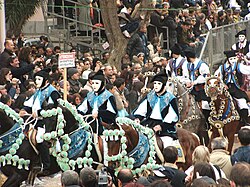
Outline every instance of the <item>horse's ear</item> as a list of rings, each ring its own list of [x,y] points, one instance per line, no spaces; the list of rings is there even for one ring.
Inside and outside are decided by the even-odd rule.
[[[169,78],[170,76],[171,78],[172,73],[168,70],[166,70],[166,72]]]

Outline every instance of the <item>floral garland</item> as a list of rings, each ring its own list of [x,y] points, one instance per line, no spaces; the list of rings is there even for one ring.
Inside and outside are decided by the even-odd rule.
[[[18,169],[23,169],[23,166],[25,170],[29,170],[29,168],[30,160],[26,160],[23,158],[19,158],[18,154],[17,156],[16,154],[21,145],[23,140],[25,137],[25,136],[22,131],[16,140],[16,141],[12,146],[9,151],[10,152],[5,155],[1,155],[0,158],[0,168],[1,166],[10,165],[17,166]],[[7,105],[4,104],[0,102],[0,109],[4,110],[7,115],[19,124],[23,124],[24,121],[23,120],[16,112]],[[2,139],[1,141],[0,139],[0,148],[2,147],[3,143]],[[22,126],[19,128],[23,128]]]
[[[236,120],[239,120],[240,118],[238,113],[233,102],[233,100],[230,94],[226,89],[224,86],[223,88],[219,88],[218,91],[221,91],[223,89],[224,93],[225,91],[225,96],[229,99],[230,105],[231,103],[232,114],[231,116],[226,118],[227,119],[219,120],[223,115],[225,107],[226,109],[225,103],[227,103],[223,100],[221,100],[220,104],[220,108],[218,112],[218,114],[215,107],[215,105],[214,100],[218,98],[214,97],[213,96],[210,103],[211,107],[211,110],[210,115],[211,115],[208,119],[209,123],[213,125],[214,127],[219,128],[223,128],[224,124],[225,126],[226,124]],[[212,117],[216,118],[218,120],[213,120]],[[207,91],[209,89],[208,87]]]
[[[195,114],[196,108],[196,104],[194,99],[193,99],[191,104],[192,108],[192,112],[193,114],[186,119],[184,120],[183,121],[184,124],[187,124],[192,121],[196,119],[200,119],[200,116]],[[173,78],[168,78],[171,79],[174,83],[174,88],[175,86],[173,94],[176,96],[177,96],[178,92],[177,94],[178,87],[177,83],[178,81],[177,77]],[[183,100],[181,96],[184,96],[182,95],[176,98],[178,98],[178,108],[180,114],[183,109]],[[181,125],[181,122],[177,123]]]
[[[138,174],[147,169],[154,169],[159,168],[159,167],[158,163],[157,165],[155,160],[156,156],[155,147],[155,142],[153,138],[152,138],[154,135],[154,131],[151,129],[143,126],[126,117],[117,117],[116,119],[116,123],[121,127],[120,123],[121,124],[132,125],[136,130],[141,132],[147,136],[149,140],[149,145],[150,149],[149,153],[148,162],[149,163],[141,165],[141,167],[134,170],[133,171],[135,161],[134,158],[130,157],[130,159],[127,155],[127,150],[126,152],[127,144],[126,146],[127,138],[123,135],[125,135],[125,133],[123,129],[119,130],[118,129],[112,130],[105,130],[103,134],[104,135],[106,140],[110,137],[117,136],[122,136],[121,139],[121,152],[118,154],[114,156],[107,156],[106,159],[108,161],[120,161],[120,166],[123,168],[127,168],[131,169],[134,174]]]
[[[43,140],[49,141],[52,139],[57,140],[62,139],[64,143],[62,146],[62,150],[58,152],[56,148],[56,146],[52,146],[51,153],[56,159],[58,164],[63,171],[69,170],[70,169],[75,170],[77,164],[79,169],[80,168],[87,166],[92,166],[93,162],[93,158],[90,158],[91,154],[92,146],[91,144],[93,143],[91,138],[88,139],[88,142],[87,149],[85,152],[85,157],[79,157],[75,160],[70,160],[68,157],[68,151],[70,147],[71,140],[68,134],[64,134],[64,130],[63,129],[65,126],[66,120],[65,122],[64,117],[62,113],[62,109],[58,107],[59,108],[45,111],[41,111],[41,115],[44,117],[50,117],[53,115],[57,115],[57,124],[56,131],[53,131],[49,133],[45,133],[43,138],[45,139]],[[89,124],[84,121],[83,117],[79,114],[77,112],[76,108],[72,105],[70,103],[66,102],[59,98],[58,102],[63,106],[69,109],[69,110],[81,126],[78,130],[82,129],[82,128],[86,130],[90,128]]]

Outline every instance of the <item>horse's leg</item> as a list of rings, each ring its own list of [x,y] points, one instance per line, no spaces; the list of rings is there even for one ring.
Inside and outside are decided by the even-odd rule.
[[[25,181],[26,177],[21,175],[17,173],[14,173],[13,175],[8,178],[5,182],[2,187],[19,187],[22,182]]]

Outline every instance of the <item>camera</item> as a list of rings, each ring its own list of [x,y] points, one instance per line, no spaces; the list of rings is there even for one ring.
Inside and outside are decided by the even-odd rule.
[[[108,175],[107,170],[104,166],[99,173],[98,178],[98,187],[106,187],[108,184]]]

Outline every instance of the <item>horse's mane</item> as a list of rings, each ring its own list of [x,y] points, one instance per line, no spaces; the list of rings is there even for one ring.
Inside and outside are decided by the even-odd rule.
[[[66,127],[65,129],[65,133],[67,133],[71,132],[76,129],[78,128],[78,123],[74,116],[70,111],[69,109],[59,104],[58,107],[60,107],[62,110],[62,114],[63,112],[64,119],[66,122],[67,129]],[[54,108],[55,108],[54,104],[50,104],[46,106],[45,109],[46,110],[50,110]]]
[[[15,123],[15,121],[13,120],[8,116],[7,115],[3,109],[0,109],[0,134],[2,134],[9,130]]]

